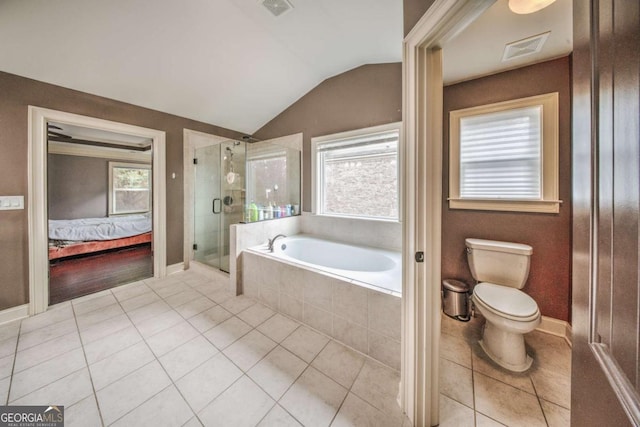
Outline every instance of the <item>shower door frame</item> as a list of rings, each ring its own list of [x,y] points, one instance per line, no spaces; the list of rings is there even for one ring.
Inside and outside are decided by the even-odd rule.
[[[183,269],[186,270],[192,267],[191,263],[193,256],[194,232],[194,226],[195,178],[195,170],[193,162],[195,151],[197,145],[196,138],[209,138],[214,146],[230,140],[234,140],[234,138],[228,137],[224,137],[184,128],[183,131],[183,150],[184,190],[184,227]],[[229,278],[229,291],[234,292],[234,294],[236,290]],[[214,267],[208,266],[211,271],[214,271]],[[199,265],[206,265],[204,264],[195,262]],[[230,278],[233,275],[229,272]],[[218,274],[223,274],[221,270]]]

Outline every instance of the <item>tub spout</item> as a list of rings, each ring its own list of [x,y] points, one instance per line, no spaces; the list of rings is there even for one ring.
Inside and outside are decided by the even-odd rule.
[[[273,252],[274,248],[274,244],[277,238],[278,239],[280,237],[287,237],[283,234],[279,234],[272,238],[273,239],[268,239],[268,248],[269,252]]]

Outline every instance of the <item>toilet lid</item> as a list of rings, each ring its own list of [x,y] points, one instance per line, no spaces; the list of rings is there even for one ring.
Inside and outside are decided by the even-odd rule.
[[[509,316],[521,318],[527,318],[535,315],[538,311],[538,307],[535,301],[529,296],[518,289],[489,283],[481,283],[476,285],[473,292],[475,297],[487,306],[495,311]]]

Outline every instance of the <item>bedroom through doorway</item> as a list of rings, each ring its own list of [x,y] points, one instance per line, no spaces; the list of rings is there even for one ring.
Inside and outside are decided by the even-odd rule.
[[[47,194],[49,281],[49,306],[85,295],[154,276],[152,210],[153,154],[152,139],[52,121],[47,121]]]

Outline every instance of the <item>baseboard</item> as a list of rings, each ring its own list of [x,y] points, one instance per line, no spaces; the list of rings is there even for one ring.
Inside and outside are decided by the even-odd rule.
[[[541,332],[561,337],[565,339],[570,346],[572,345],[571,338],[571,332],[572,334],[571,326],[568,322],[561,320],[545,316],[542,316],[540,325],[535,329]]]
[[[166,267],[166,274],[169,275],[184,271],[184,262],[180,262]]]
[[[0,325],[7,323],[24,318],[29,317],[29,304],[26,304],[14,307],[0,311]]]

